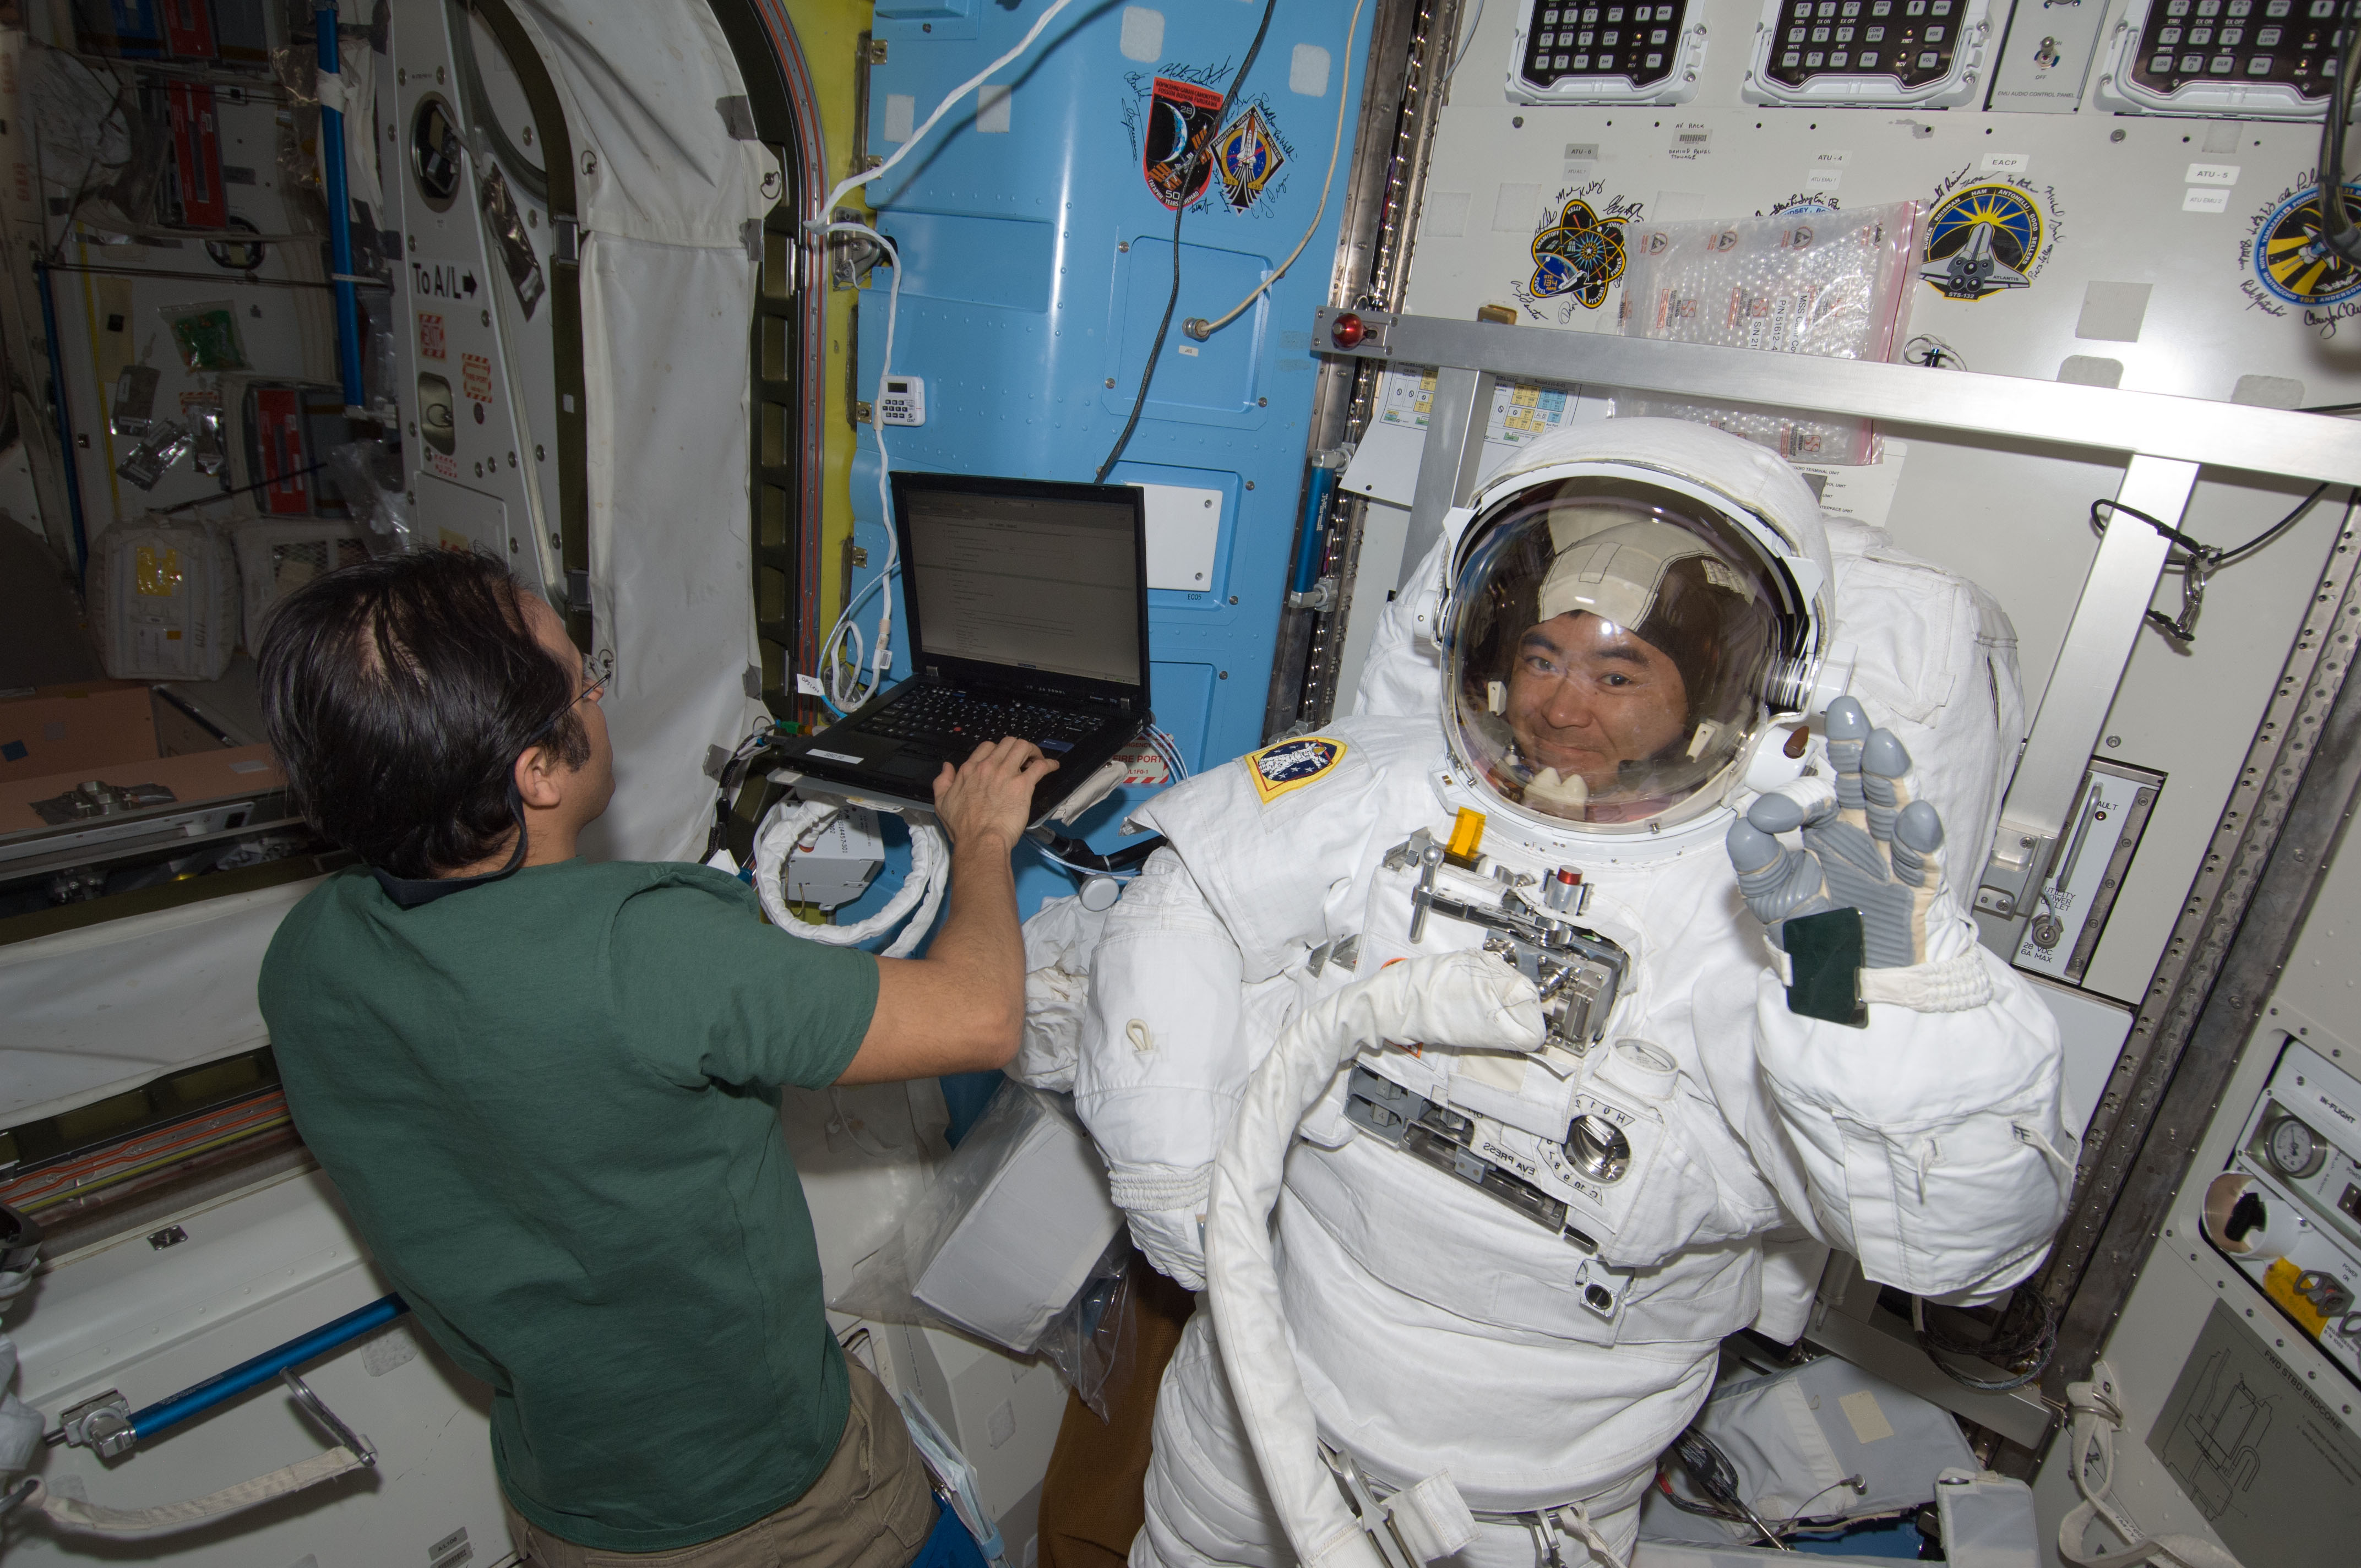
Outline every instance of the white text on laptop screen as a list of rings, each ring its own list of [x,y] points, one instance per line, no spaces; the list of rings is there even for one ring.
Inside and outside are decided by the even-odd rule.
[[[1139,589],[1132,510],[1128,505],[920,490],[908,496],[913,558],[906,565],[914,584],[923,656],[961,658],[1136,685],[1140,682],[1138,650]]]

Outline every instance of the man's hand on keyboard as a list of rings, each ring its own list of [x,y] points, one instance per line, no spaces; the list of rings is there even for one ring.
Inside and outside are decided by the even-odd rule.
[[[1010,737],[979,745],[966,762],[956,768],[946,762],[934,784],[938,816],[955,844],[979,837],[996,838],[1004,850],[1013,849],[1028,824],[1033,789],[1041,778],[1060,765],[1043,755],[1039,748],[1028,740]]]

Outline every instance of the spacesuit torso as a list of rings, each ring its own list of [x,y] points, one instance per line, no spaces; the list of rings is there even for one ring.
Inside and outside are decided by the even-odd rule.
[[[1719,831],[1689,831],[1679,844],[1585,859],[1581,927],[1627,955],[1614,1000],[1585,1052],[1554,1042],[1532,1056],[1390,1047],[1367,1053],[1303,1124],[1279,1212],[1288,1319],[1323,1434],[1389,1485],[1407,1486],[1446,1465],[1472,1508],[1514,1512],[1594,1493],[1662,1451],[1708,1389],[1717,1342],[1761,1319],[1780,1338],[1797,1332],[1819,1254],[1773,1274],[1766,1315],[1763,1241],[1799,1223],[1837,1241],[1851,1196],[1841,1166],[1822,1192],[1789,1124],[1798,1117],[1860,1127],[1881,1180],[1924,1162],[1961,1127],[1918,1126],[1917,1109],[1955,1097],[1964,1073],[2013,1149],[2015,1119],[2056,1146],[2054,1039],[2037,1000],[2014,989],[1979,1024],[1950,1014],[1943,1049],[1913,1049],[1927,1020],[1912,1014],[1834,1041],[1842,1059],[1793,1085],[1762,1070],[1755,1024],[1768,947],[1739,900]],[[1461,806],[1475,806],[1431,720],[1356,718],[1321,732],[1334,760],[1272,788],[1257,769],[1301,757],[1308,742],[1285,743],[1165,795],[1143,815],[1175,845],[1112,917],[1098,950],[1076,1102],[1113,1166],[1118,1201],[1159,1199],[1140,1182],[1184,1183],[1175,1155],[1189,1116],[1234,1101],[1264,1046],[1302,1004],[1401,957],[1483,946],[1487,927],[1431,912],[1417,942],[1409,936],[1422,869],[1398,851],[1422,831],[1442,842]],[[2056,1177],[2028,1146],[2000,1239],[1966,1215],[1910,1236],[1871,1271],[1927,1295],[1998,1289],[2033,1264],[2054,1220]],[[1435,887],[1477,901],[1565,865],[1565,850],[1506,824],[1485,834],[1483,872],[1442,871]],[[1629,1146],[1615,1180],[1600,1182],[1568,1158],[1565,1128],[1584,1114],[1612,1124]],[[1405,1105],[1392,1089],[1466,1130],[1417,1150],[1371,1126],[1370,1108]],[[1889,1102],[1912,1107],[1907,1130],[1880,1131]],[[1857,1067],[1860,1105],[1812,1102],[1842,1093]],[[1210,993],[1235,988],[1235,1012]]]
[[[1546,799],[1561,780],[1482,742],[1520,720],[1519,674],[1444,676],[1433,707],[1434,596],[1406,593],[1363,689],[1422,712],[1362,715],[1263,750],[1160,795],[1135,816],[1170,839],[1109,914],[1094,954],[1073,1091],[1136,1234],[1159,1267],[1196,1287],[1210,1173],[1258,1063],[1291,1020],[1397,959],[1483,948],[1524,969],[1563,1021],[1533,1053],[1395,1043],[1363,1049],[1300,1124],[1276,1207],[1277,1275],[1289,1336],[1323,1442],[1386,1490],[1444,1473],[1477,1513],[1521,1514],[1582,1501],[1622,1540],[1655,1461],[1709,1391],[1719,1340],[1751,1324],[1792,1340],[1829,1246],[1854,1254],[1869,1277],[1930,1298],[1990,1298],[2037,1266],[2070,1185],[2070,1141],[2058,1121],[2058,1037],[2047,1010],[1943,896],[1913,967],[1880,971],[1903,984],[1851,1025],[1789,1013],[1782,955],[1741,895],[1724,835],[1765,774],[1735,751],[1709,794],[1653,823]],[[1987,830],[2015,700],[1998,677],[2006,655],[1966,586],[1850,540],[1858,587],[1835,630],[1861,659],[1863,696],[1918,756],[1927,795],[1973,847]],[[1201,1313],[1164,1383],[1139,1561],[1286,1561]],[[1648,634],[1659,625],[1668,566],[1697,547],[1664,531],[1536,489],[1524,598],[1494,598],[1510,642],[1590,615]],[[1620,420],[1567,442],[1554,460],[1631,461],[1644,473],[1706,473],[1710,496],[1761,488],[1817,542],[1817,513],[1790,471],[1718,433]],[[1684,666],[1693,759],[1712,731],[1697,699],[1714,669],[1693,655]],[[1786,772],[1830,771],[1817,730]],[[1487,814],[1480,846],[1451,842],[1463,810]],[[1618,786],[1612,765],[1587,764],[1593,791]],[[1695,579],[1719,592],[1728,575],[1708,563]],[[1608,546],[1642,569],[1618,583]]]

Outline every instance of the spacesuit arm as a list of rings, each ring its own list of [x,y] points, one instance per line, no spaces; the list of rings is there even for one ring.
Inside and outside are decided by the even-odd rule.
[[[1832,796],[1765,795],[1730,832],[1741,891],[1764,925],[1783,972],[1757,974],[1752,997],[1757,1066],[1787,1157],[1767,1158],[1789,1210],[1827,1242],[1854,1255],[1869,1277],[1926,1297],[1987,1298],[2032,1272],[2062,1216],[2073,1172],[2059,1112],[2060,1049],[2054,1019],[2026,984],[1979,942],[1942,878],[1943,828],[1930,805],[1916,799],[1908,754],[1886,730],[1871,731],[1858,706],[1844,698],[1829,708],[1830,757],[1838,771]],[[1859,1015],[1835,1021],[1797,1012],[1788,954],[1799,951],[1798,923],[1830,910],[1855,911],[1868,966],[1859,971]],[[1784,848],[1773,836],[1801,826],[1803,848]]]
[[[1856,1256],[1869,1277],[1928,1298],[1987,1299],[2033,1272],[2062,1217],[2072,1176],[2071,1143],[2059,1122],[2059,1045],[2054,1021],[2037,997],[1993,956],[1976,948],[1971,960],[1992,971],[1992,1000],[1957,1012],[1919,1012],[1897,1003],[1872,1003],[1862,1029],[1801,1016],[1788,1011],[1784,986],[1774,973],[1759,976],[1753,1001],[1756,1051],[1763,1083],[1784,1146],[1767,1165],[1784,1168],[1782,1201],[1824,1241]]]
[[[1212,1168],[1253,1069],[1242,1027],[1242,956],[1179,855],[1168,849],[1156,852],[1111,912],[1095,954],[1075,1080],[1076,1108],[1107,1163],[1112,1198],[1126,1212],[1135,1239],[1160,1270],[1191,1290],[1203,1288],[1201,1222]]]

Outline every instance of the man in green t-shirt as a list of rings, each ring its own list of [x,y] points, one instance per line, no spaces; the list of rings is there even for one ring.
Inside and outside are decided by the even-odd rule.
[[[576,858],[577,837],[612,796],[612,756],[599,698],[557,616],[489,557],[435,551],[371,562],[315,579],[280,603],[260,655],[267,728],[308,817],[367,864],[328,878],[282,922],[260,971],[260,1002],[295,1120],[381,1267],[441,1347],[492,1389],[493,1451],[519,1548],[539,1568],[636,1561],[645,1554],[697,1567],[901,1568],[924,1546],[937,1515],[926,1474],[890,1398],[840,1351],[826,1321],[812,1223],[776,1118],[781,1089],[914,1079],[1002,1066],[1020,1038],[1023,964],[1009,860],[1036,781],[1052,763],[1020,740],[990,743],[936,782],[939,815],[953,841],[948,916],[924,960],[895,960],[796,939],[763,923],[752,892],[723,872],[686,863],[591,863]]]

